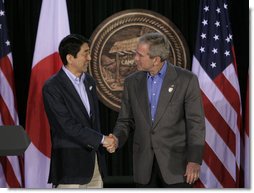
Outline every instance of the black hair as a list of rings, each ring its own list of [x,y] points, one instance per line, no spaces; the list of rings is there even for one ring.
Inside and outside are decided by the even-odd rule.
[[[62,40],[59,45],[59,48],[58,48],[61,59],[64,65],[67,65],[66,55],[70,54],[75,57],[77,56],[77,54],[80,50],[82,45],[85,43],[89,44],[89,40],[83,36],[78,34],[71,34],[62,39]]]

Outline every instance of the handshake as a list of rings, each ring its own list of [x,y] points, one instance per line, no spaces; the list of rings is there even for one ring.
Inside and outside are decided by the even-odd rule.
[[[118,140],[115,135],[111,134],[107,135],[109,136],[104,136],[103,147],[105,147],[109,153],[114,153],[115,151],[118,147]]]

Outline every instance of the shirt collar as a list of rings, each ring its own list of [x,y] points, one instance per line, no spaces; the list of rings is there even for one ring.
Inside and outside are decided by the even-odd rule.
[[[64,66],[62,66],[63,71],[64,71],[71,81],[77,84],[79,84],[79,83],[84,81],[85,77],[85,73],[82,73],[80,77],[75,76],[73,73]]]
[[[152,76],[151,76],[149,72],[147,72],[147,78],[149,79],[150,78],[159,77],[163,79],[166,73],[167,67],[167,62],[166,60],[163,64],[162,68],[161,69],[156,75]]]

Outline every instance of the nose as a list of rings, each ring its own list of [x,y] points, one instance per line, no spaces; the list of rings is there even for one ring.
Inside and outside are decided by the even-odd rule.
[[[87,59],[89,62],[91,60],[91,56],[92,55],[88,54]]]
[[[138,56],[139,55],[135,54],[134,59],[136,62],[138,60]]]

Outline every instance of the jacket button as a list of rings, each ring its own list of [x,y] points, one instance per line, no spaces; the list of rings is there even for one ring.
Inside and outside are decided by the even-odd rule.
[[[151,131],[151,134],[154,135],[156,133],[153,131]]]

